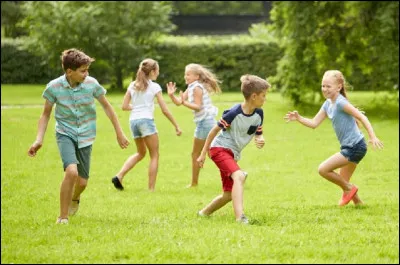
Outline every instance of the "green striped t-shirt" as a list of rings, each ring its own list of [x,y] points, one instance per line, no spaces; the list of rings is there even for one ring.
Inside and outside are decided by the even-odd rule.
[[[93,144],[96,134],[96,112],[94,99],[106,94],[106,90],[101,86],[95,78],[88,76],[85,78],[84,82],[79,84],[75,88],[71,88],[67,80],[65,75],[64,75],[49,82],[46,87],[42,96],[53,104],[56,104],[55,110],[56,128],[56,132],[69,136],[76,142],[78,143],[78,148],[82,148]]]

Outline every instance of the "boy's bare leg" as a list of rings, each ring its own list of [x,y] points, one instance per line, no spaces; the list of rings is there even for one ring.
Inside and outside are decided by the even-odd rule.
[[[240,219],[242,215],[243,213],[244,215],[243,204],[243,197],[244,185],[246,178],[245,174],[240,170],[236,170],[231,176],[234,182],[232,190],[232,199],[235,216],[236,220]]]
[[[231,196],[231,192],[225,191],[223,194],[219,195],[212,200],[207,206],[203,208],[200,212],[201,213],[208,216],[209,215],[216,211],[231,201],[232,197]]]
[[[64,219],[68,218],[68,210],[71,200],[72,200],[74,185],[78,176],[77,164],[70,164],[65,170],[64,178],[61,184],[60,191],[60,219]]]

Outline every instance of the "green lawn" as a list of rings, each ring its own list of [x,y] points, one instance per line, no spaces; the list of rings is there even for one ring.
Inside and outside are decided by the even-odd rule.
[[[160,163],[155,193],[147,192],[147,180],[148,155],[124,179],[125,191],[119,192],[112,186],[111,179],[120,168],[127,157],[136,151],[133,141],[127,150],[120,150],[112,126],[98,103],[97,137],[93,148],[90,180],[86,191],[82,195],[80,208],[76,216],[70,218],[70,224],[65,226],[54,224],[59,211],[59,188],[63,175],[62,166],[55,140],[53,111],[42,148],[35,158],[27,157],[27,150],[36,137],[38,119],[41,113],[43,85],[1,85],[1,104],[13,108],[1,108],[1,263],[258,263],[384,263],[399,264],[399,118],[383,118],[382,113],[370,113],[369,118],[377,135],[386,145],[381,151],[370,149],[351,179],[359,188],[359,194],[366,206],[357,208],[351,204],[341,208],[337,206],[342,191],[318,175],[317,168],[322,161],[339,150],[339,144],[328,119],[316,131],[294,123],[285,124],[283,117],[292,107],[276,93],[270,93],[264,106],[264,136],[267,144],[260,151],[251,143],[244,150],[239,165],[249,173],[245,188],[244,199],[245,211],[252,224],[248,226],[235,224],[231,203],[218,211],[210,218],[203,219],[196,216],[196,212],[221,192],[219,173],[213,162],[208,158],[200,176],[200,186],[196,189],[184,189],[190,181],[190,158],[194,127],[192,114],[187,108],[177,107],[165,96],[166,102],[183,130],[183,136],[177,137],[172,126],[157,107],[155,115],[160,141]],[[109,94],[108,98],[116,110],[125,134],[130,136],[128,123],[129,113],[120,109],[123,95]],[[239,93],[226,93],[213,97],[221,112],[243,99]],[[368,108],[367,104],[372,96],[366,92],[350,92],[350,97],[360,108]],[[398,113],[398,106],[390,111]]]

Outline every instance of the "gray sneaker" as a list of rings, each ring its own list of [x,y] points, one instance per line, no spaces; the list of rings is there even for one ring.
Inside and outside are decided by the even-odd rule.
[[[62,218],[58,217],[56,223],[57,224],[68,224],[68,219],[66,218]]]
[[[201,210],[197,212],[197,215],[200,217],[207,217],[209,216],[201,212]]]
[[[239,219],[235,220],[239,223],[246,224],[249,224],[249,220],[247,218],[244,214],[242,214]]]
[[[79,206],[80,200],[72,200],[69,206],[69,215],[71,216],[75,215],[79,208]]]

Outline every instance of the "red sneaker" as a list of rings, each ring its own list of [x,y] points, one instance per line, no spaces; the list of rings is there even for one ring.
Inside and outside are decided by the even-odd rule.
[[[339,202],[339,206],[343,206],[349,203],[350,202],[357,192],[358,191],[358,187],[354,185],[353,186],[349,193],[343,193],[341,200]]]

